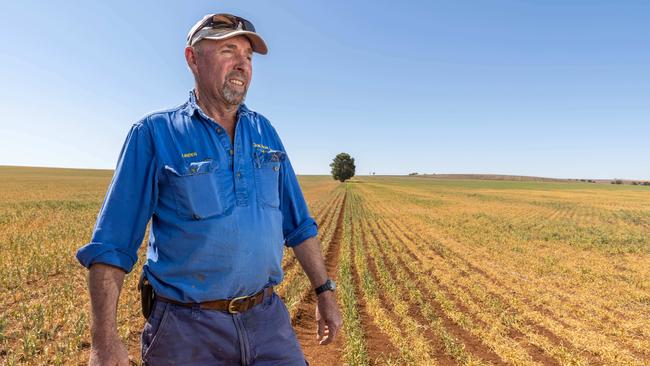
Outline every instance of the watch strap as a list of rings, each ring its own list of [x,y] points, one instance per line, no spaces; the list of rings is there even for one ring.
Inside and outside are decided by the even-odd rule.
[[[324,284],[320,286],[315,289],[316,295],[318,295],[326,291],[335,289],[335,285],[333,281],[330,279],[328,279]]]

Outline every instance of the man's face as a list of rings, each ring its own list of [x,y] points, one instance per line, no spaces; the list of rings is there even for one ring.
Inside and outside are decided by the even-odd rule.
[[[230,105],[238,105],[243,102],[252,76],[252,48],[248,39],[244,36],[238,36],[222,40],[201,40],[195,46],[186,48],[186,56],[188,63],[194,74],[198,85],[201,91]]]

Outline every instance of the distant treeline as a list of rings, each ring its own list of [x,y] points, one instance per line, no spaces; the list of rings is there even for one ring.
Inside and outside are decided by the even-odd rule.
[[[630,181],[629,184],[633,185],[644,186],[650,186],[650,181]],[[615,179],[610,182],[612,184],[622,185],[620,184],[626,184],[627,182],[621,179]]]

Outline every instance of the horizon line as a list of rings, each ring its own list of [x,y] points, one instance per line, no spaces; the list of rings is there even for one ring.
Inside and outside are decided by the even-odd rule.
[[[413,173],[400,174],[394,173],[385,173],[383,174],[355,174],[355,176],[371,177],[374,176],[389,176],[406,177],[411,176],[415,177],[420,176],[461,176],[465,175],[478,176],[485,176],[522,178],[543,179],[565,181],[574,181],[587,180],[606,181],[621,180],[625,182],[643,181],[650,181],[650,179],[635,179],[618,177],[608,178],[574,178],[576,177],[568,178],[550,177],[542,176],[515,174],[493,173],[418,173],[414,175],[410,175]],[[29,168],[50,169],[73,170],[113,171],[116,169],[110,168],[96,168],[74,167],[50,166],[20,165],[8,165],[0,164],[0,168]],[[298,176],[329,176],[329,173],[324,173],[322,174],[295,174]],[[477,180],[481,178],[473,178]]]

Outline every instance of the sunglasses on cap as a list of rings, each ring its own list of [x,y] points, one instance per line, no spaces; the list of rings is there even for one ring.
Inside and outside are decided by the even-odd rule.
[[[222,30],[225,32],[240,30],[248,31],[255,33],[255,28],[251,22],[241,17],[228,14],[216,14],[207,18],[192,31],[188,37],[188,42],[190,42],[199,31],[205,28],[211,28],[218,31]]]

